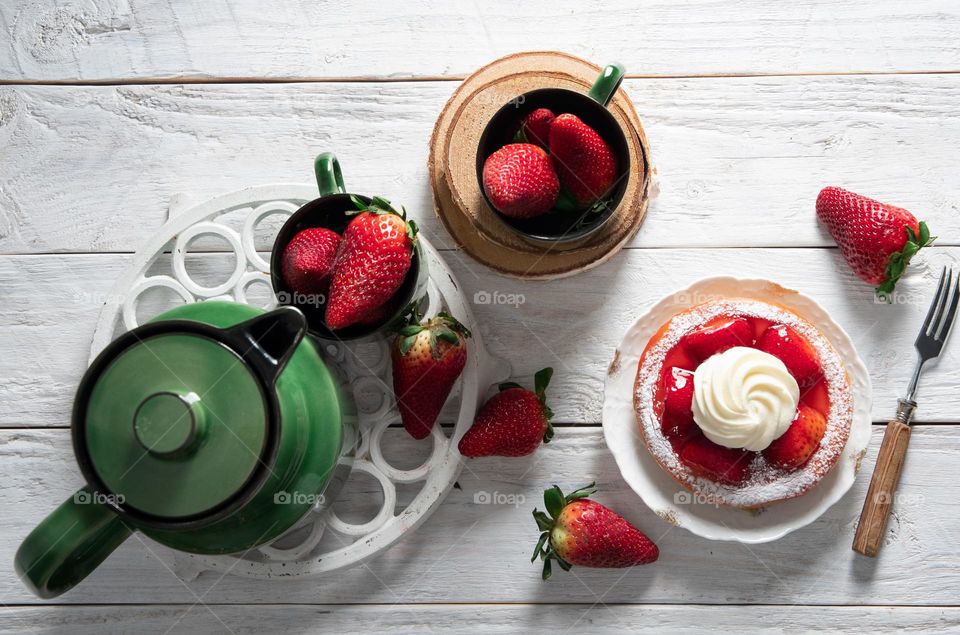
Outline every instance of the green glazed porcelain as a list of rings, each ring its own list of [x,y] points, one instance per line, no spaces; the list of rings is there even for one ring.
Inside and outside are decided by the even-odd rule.
[[[88,484],[46,518],[24,541],[14,559],[18,575],[33,592],[44,599],[61,595],[84,578],[136,529],[171,548],[194,553],[217,554],[240,552],[271,541],[287,531],[310,510],[332,501],[349,472],[355,437],[353,406],[332,376],[311,339],[306,337],[305,317],[295,308],[286,307],[268,313],[247,305],[225,302],[205,302],[181,306],[118,338],[101,353],[82,379],[74,405],[72,428],[75,455]]]
[[[375,337],[399,323],[425,298],[429,277],[425,255],[421,240],[414,241],[411,265],[403,283],[391,300],[392,309],[379,320],[351,326],[333,331],[326,326],[325,319],[326,298],[324,294],[302,294],[288,285],[281,274],[283,255],[287,246],[300,231],[310,228],[323,227],[342,235],[357,212],[355,198],[368,205],[372,200],[367,196],[348,193],[345,187],[341,166],[333,153],[325,152],[315,157],[314,168],[319,197],[306,203],[286,221],[277,234],[272,251],[270,267],[272,285],[279,304],[293,306],[301,311],[306,317],[310,333],[319,338],[340,341],[358,340]]]

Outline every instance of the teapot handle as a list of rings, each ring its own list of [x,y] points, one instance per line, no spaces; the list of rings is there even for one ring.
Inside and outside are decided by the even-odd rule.
[[[123,542],[129,537],[132,531],[110,508],[96,499],[97,495],[88,487],[84,487],[64,502],[41,522],[24,540],[15,556],[15,569],[18,577],[37,596],[44,599],[56,597],[66,592],[90,574]]]

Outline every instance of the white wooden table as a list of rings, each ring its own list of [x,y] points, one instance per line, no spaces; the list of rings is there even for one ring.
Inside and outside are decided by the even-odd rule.
[[[0,4],[0,207],[0,601],[0,630],[7,632],[167,632],[534,631],[698,632],[723,628],[749,633],[848,628],[871,632],[960,630],[960,343],[924,375],[914,436],[886,544],[876,561],[855,556],[849,546],[882,431],[878,424],[862,476],[849,494],[814,524],[772,544],[750,546],[701,540],[658,519],[622,482],[599,429],[604,374],[620,336],[636,316],[665,294],[709,273],[771,278],[817,298],[852,335],[872,374],[877,424],[888,420],[911,372],[913,338],[941,265],[960,261],[960,6],[950,0],[831,2],[659,0],[611,3],[604,11],[582,2],[437,2],[289,3],[271,8],[259,0],[8,0]],[[82,482],[69,445],[69,409],[104,297],[135,252],[164,221],[173,193],[199,199],[252,184],[310,180],[310,158],[323,149],[338,152],[352,190],[381,193],[406,204],[471,294],[481,291],[523,294],[523,306],[476,305],[491,352],[511,360],[521,383],[546,364],[558,369],[550,394],[559,430],[554,442],[527,459],[473,461],[445,502],[424,526],[375,561],[330,579],[262,582],[217,574],[182,583],[137,540],[129,541],[80,587],[50,603],[37,600],[22,587],[9,566],[19,542],[34,525]],[[631,75],[624,84],[646,126],[662,191],[634,242],[606,265],[565,281],[524,283],[494,275],[456,251],[432,212],[426,168],[427,140],[439,109],[464,75],[501,54],[526,49],[562,49],[600,62],[622,61]],[[528,559],[536,533],[530,513],[546,485],[576,486],[597,480],[600,498],[656,538],[663,554],[657,564],[625,572],[576,569],[544,584]],[[855,279],[814,217],[814,198],[831,183],[905,206],[927,220],[940,239],[912,265],[897,305],[876,304],[870,288]],[[475,505],[477,492],[496,492],[524,500],[520,505]],[[394,431],[399,454],[413,447],[402,431]]]

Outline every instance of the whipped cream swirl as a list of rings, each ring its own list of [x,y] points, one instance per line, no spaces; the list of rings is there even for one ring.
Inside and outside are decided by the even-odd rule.
[[[746,347],[735,347],[706,359],[694,372],[693,419],[706,437],[715,443],[730,448],[743,448],[754,451],[763,450],[788,429],[795,416],[800,394],[797,382],[780,360],[769,353]]]

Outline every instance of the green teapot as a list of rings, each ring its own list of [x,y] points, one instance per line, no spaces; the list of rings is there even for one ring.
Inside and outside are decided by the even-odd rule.
[[[297,308],[285,307],[269,312],[238,303],[211,301],[180,306],[117,338],[96,358],[80,382],[72,414],[72,437],[75,454],[87,485],[58,507],[27,536],[15,556],[16,573],[39,598],[54,598],[75,586],[136,530],[173,549],[200,554],[238,553],[277,539],[312,510],[333,502],[350,469],[357,436],[352,403],[324,362],[307,329],[305,318]]]

